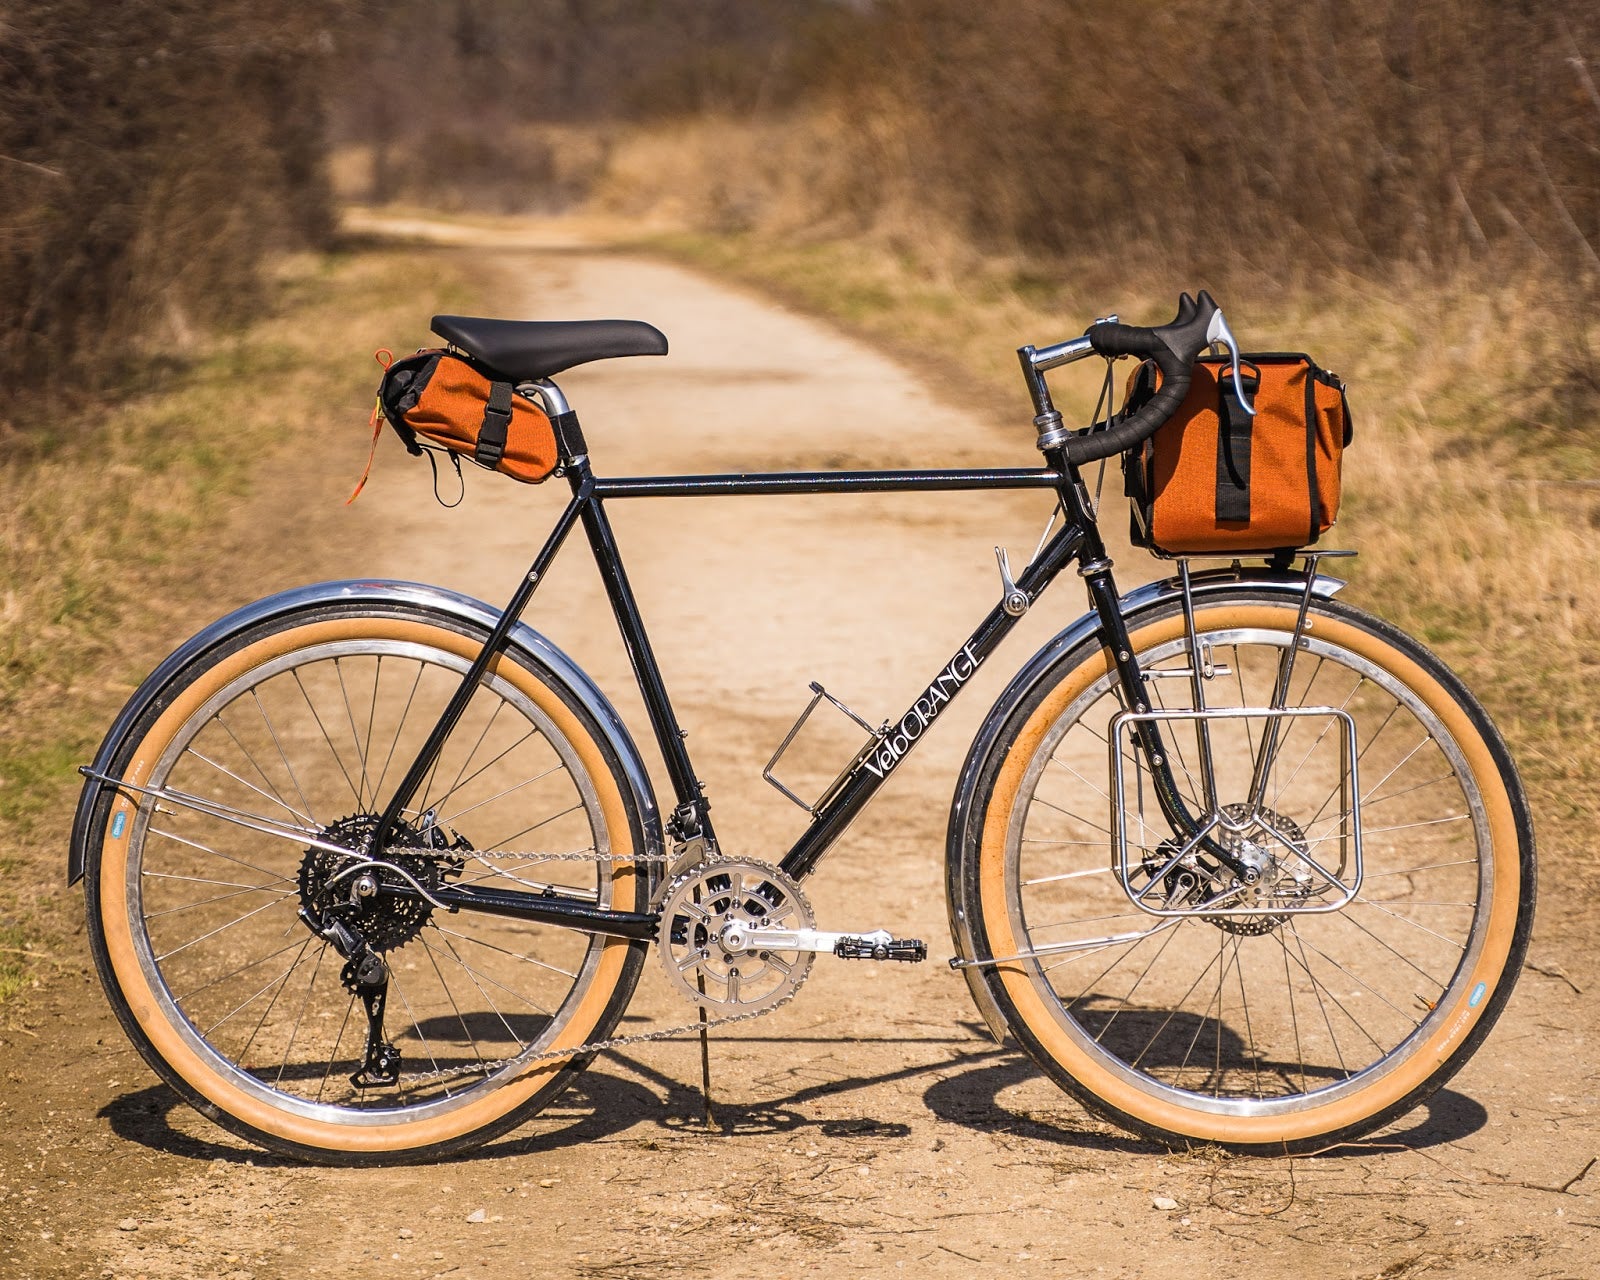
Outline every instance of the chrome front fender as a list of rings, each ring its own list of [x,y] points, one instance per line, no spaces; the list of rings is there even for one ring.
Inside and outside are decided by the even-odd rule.
[[[293,589],[251,603],[207,626],[167,657],[143,683],[117,717],[100,746],[91,767],[96,774],[109,774],[119,743],[143,714],[175,695],[174,682],[182,671],[203,652],[263,623],[332,604],[352,602],[422,608],[441,613],[487,633],[497,623],[501,611],[481,601],[440,587],[395,580],[353,580],[322,583]],[[595,720],[623,771],[640,814],[645,853],[660,854],[663,850],[662,828],[653,791],[644,763],[619,714],[589,677],[560,648],[522,622],[512,629],[508,647],[545,668]],[[85,782],[74,817],[68,863],[68,884],[76,884],[84,875],[87,837],[95,809],[107,791],[107,785],[92,778]],[[645,863],[652,890],[661,863]]]
[[[1045,644],[1020,670],[992,706],[974,740],[957,781],[948,826],[946,857],[947,904],[953,944],[957,958],[974,959],[971,926],[964,913],[961,887],[968,857],[977,781],[1013,708],[1062,656],[1095,636],[1099,621],[1092,613],[1083,615]],[[1191,595],[1197,601],[1225,591],[1248,590],[1300,598],[1305,590],[1305,575],[1264,569],[1246,570],[1227,568],[1191,574]],[[1141,586],[1121,597],[1121,612],[1134,626],[1136,615],[1182,596],[1180,579],[1171,578]],[[988,988],[983,969],[962,968],[975,1004],[996,1043],[1004,1042],[1006,1025]],[[1314,596],[1329,599],[1345,586],[1344,580],[1319,574],[1312,586]]]

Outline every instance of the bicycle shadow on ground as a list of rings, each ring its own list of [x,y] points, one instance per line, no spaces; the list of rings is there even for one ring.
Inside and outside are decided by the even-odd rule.
[[[512,1158],[581,1145],[644,1125],[657,1132],[712,1138],[743,1138],[812,1131],[824,1136],[905,1138],[911,1126],[866,1116],[814,1118],[796,1109],[821,1097],[849,1093],[944,1068],[948,1063],[922,1064],[873,1075],[825,1081],[770,1103],[714,1103],[715,1127],[706,1126],[704,1099],[698,1087],[673,1078],[628,1055],[611,1052],[590,1068],[561,1096],[525,1126],[473,1150],[434,1162],[441,1164]],[[155,1084],[113,1099],[98,1112],[119,1138],[186,1160],[249,1163],[257,1167],[295,1167],[305,1162],[272,1154],[207,1124],[167,1085]]]
[[[999,1096],[1007,1089],[1042,1076],[1031,1061],[1019,1053],[1007,1052],[1005,1059],[937,1080],[923,1095],[929,1110],[944,1120],[981,1133],[1003,1133],[1051,1143],[1113,1153],[1150,1155],[1166,1152],[1166,1146],[1111,1130],[1080,1110],[1082,1128],[1074,1127],[1071,1121],[1057,1124],[1011,1109]],[[1359,1141],[1339,1144],[1305,1158],[1343,1158],[1399,1150],[1422,1150],[1456,1142],[1475,1134],[1488,1123],[1488,1111],[1477,1101],[1446,1087],[1391,1128]],[[1063,1106],[1075,1108],[1076,1104],[1063,1094]]]
[[[969,1041],[951,1041],[972,1046],[949,1057],[820,1081],[767,1101],[740,1104],[719,1099],[713,1070],[713,1128],[706,1125],[704,1100],[697,1084],[674,1078],[629,1055],[611,1052],[582,1074],[574,1085],[528,1124],[471,1151],[436,1163],[470,1163],[546,1153],[606,1138],[643,1125],[642,1141],[652,1132],[712,1139],[734,1139],[813,1132],[822,1137],[909,1137],[912,1125],[866,1115],[814,1117],[802,1110],[812,1104],[938,1074],[922,1095],[928,1111],[939,1119],[981,1134],[1002,1134],[1111,1154],[1158,1155],[1168,1149],[1159,1143],[1120,1133],[1085,1113],[1063,1093],[1063,1118],[1044,1119],[1012,1108],[1001,1096],[1007,1089],[1041,1077],[1032,1062],[1012,1048],[980,1047]],[[155,1084],[113,1099],[98,1113],[121,1139],[185,1159],[288,1168],[302,1162],[268,1153],[204,1123],[167,1085]],[[1483,1128],[1489,1118],[1481,1103],[1447,1088],[1393,1128],[1360,1142],[1342,1144],[1315,1155],[1321,1159],[1430,1148],[1462,1140]]]
[[[443,1164],[537,1153],[611,1137],[645,1120],[661,1119],[663,1100],[643,1084],[595,1067],[528,1124],[541,1127],[536,1134],[520,1128],[481,1148],[434,1162]],[[306,1162],[268,1152],[204,1122],[171,1088],[159,1083],[115,1098],[98,1112],[119,1138],[183,1159],[248,1164],[258,1167],[303,1167]]]

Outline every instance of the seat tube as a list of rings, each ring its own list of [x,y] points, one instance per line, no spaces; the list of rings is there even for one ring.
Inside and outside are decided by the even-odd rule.
[[[715,843],[706,811],[709,807],[687,751],[684,734],[672,707],[620,555],[604,505],[598,498],[590,498],[584,505],[581,518],[624,643],[678,802],[672,821],[680,838],[699,836]],[[587,458],[576,459],[576,468],[588,472]]]

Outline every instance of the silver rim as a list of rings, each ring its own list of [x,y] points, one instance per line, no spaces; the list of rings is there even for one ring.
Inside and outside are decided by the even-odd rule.
[[[1045,736],[1025,772],[1007,835],[1007,903],[1013,930],[1027,949],[1084,943],[1028,963],[1059,1026],[1101,1065],[1148,1095],[1194,1110],[1245,1116],[1285,1114],[1326,1104],[1363,1089],[1405,1062],[1463,997],[1476,1006],[1487,994],[1462,989],[1479,951],[1495,872],[1483,800],[1460,749],[1433,712],[1392,674],[1316,635],[1314,627],[1298,656],[1288,705],[1341,707],[1357,722],[1366,872],[1361,891],[1348,906],[1328,914],[1290,915],[1269,928],[1260,920],[1158,919],[1135,908],[1111,869],[1108,724],[1122,706],[1108,674],[1074,700]],[[1341,766],[1329,723],[1313,718],[1286,726],[1264,800],[1305,841],[1332,844]],[[1215,662],[1230,671],[1205,683],[1208,706],[1265,706],[1288,635],[1278,630],[1203,631]],[[1243,720],[1210,724],[1219,797],[1246,792],[1260,724]],[[1196,807],[1203,783],[1195,727],[1172,724],[1165,735],[1179,787]],[[1155,860],[1167,831],[1152,800],[1132,825],[1132,849]],[[1188,679],[1158,677],[1146,683],[1156,710],[1190,706]],[[1188,669],[1188,647],[1181,638],[1139,655],[1145,671]],[[1134,776],[1132,754],[1124,749],[1125,771]]]
[[[466,1105],[509,1081],[560,1033],[595,976],[603,943],[588,935],[479,914],[436,911],[391,929],[386,1035],[403,1053],[397,1087],[357,1090],[347,1078],[361,1065],[367,1030],[360,1003],[340,982],[341,957],[298,919],[307,846],[183,808],[144,805],[128,830],[127,919],[138,959],[165,1018],[213,1070],[246,1092],[296,1116],[359,1126],[423,1121]],[[291,650],[221,687],[181,728],[152,768],[149,785],[195,795],[311,836],[380,807],[409,764],[468,665],[467,659],[422,644],[364,637]],[[609,853],[605,821],[594,786],[572,746],[540,708],[500,675],[482,685],[407,819],[433,809],[438,827],[479,851],[516,851],[525,857],[478,858],[463,850],[453,882],[549,886],[610,905],[612,879],[604,863],[547,856]]]

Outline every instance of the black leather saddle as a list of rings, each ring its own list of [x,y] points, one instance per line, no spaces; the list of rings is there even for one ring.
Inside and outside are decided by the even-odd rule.
[[[521,321],[436,314],[431,321],[432,332],[514,382],[543,379],[580,364],[613,357],[667,354],[668,338],[651,324],[631,320]]]

